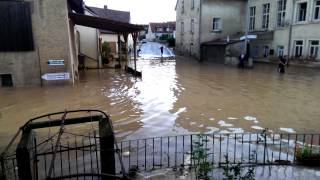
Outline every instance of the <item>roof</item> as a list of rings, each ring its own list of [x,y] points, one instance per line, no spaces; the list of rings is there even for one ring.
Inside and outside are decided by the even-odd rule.
[[[78,13],[84,14],[84,5],[83,0],[68,0],[68,4],[70,5],[71,9]]]
[[[114,10],[110,9],[106,9],[102,8],[92,7],[86,6],[87,9],[92,12],[98,16],[102,18],[105,18],[111,20],[127,23],[130,23],[130,12]]]
[[[170,28],[169,32],[171,33],[176,30],[176,22],[166,22],[162,23],[150,23],[151,31],[154,33],[167,33],[166,29],[169,27]],[[157,31],[158,28],[162,28],[162,31]]]
[[[80,14],[74,13],[69,13],[69,18],[72,19],[75,24],[84,26],[89,27],[105,30],[112,31],[118,33],[129,33],[138,32],[144,29],[143,26],[122,22],[117,21],[99,17]]]

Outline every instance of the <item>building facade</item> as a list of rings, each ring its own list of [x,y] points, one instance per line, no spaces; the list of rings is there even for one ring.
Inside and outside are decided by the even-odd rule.
[[[250,35],[256,35],[257,39],[250,39],[250,56],[256,60],[265,61],[276,59],[280,56],[287,56],[291,59],[300,59],[316,61],[320,60],[319,50],[320,28],[320,0],[233,0],[229,1],[215,0],[178,0],[176,5],[177,23],[177,36],[176,43],[177,49],[180,53],[193,55],[200,58],[201,50],[201,45],[209,45],[214,46],[219,45],[219,43],[207,43],[210,42],[218,41],[225,48],[230,40],[239,40],[240,37],[245,35],[246,29]],[[222,44],[221,41],[227,42]]]
[[[43,84],[47,83],[40,77],[46,73],[59,72],[69,73],[70,77],[68,83],[77,77],[77,71],[76,56],[74,43],[74,24],[68,18],[68,12],[71,11],[69,3],[76,3],[72,1],[60,0],[26,0],[24,1],[0,1],[0,11],[5,14],[1,14],[1,20],[5,20],[1,24],[0,40],[2,45],[0,49],[0,86],[30,86]],[[63,60],[63,65],[56,66],[48,64],[50,60]],[[22,13],[24,14],[15,18],[9,14],[16,14]],[[15,26],[15,24],[20,24],[20,26]],[[26,40],[25,37],[31,37]]]

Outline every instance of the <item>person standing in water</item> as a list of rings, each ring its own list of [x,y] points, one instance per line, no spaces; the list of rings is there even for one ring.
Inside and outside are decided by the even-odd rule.
[[[279,60],[278,71],[280,73],[285,73],[285,65],[286,67],[287,63],[286,57],[285,59],[282,55]]]
[[[164,47],[162,45],[160,48],[161,54],[161,58],[163,55],[163,51]]]

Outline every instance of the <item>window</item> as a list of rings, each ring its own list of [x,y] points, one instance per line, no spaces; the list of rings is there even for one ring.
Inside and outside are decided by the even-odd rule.
[[[0,82],[2,87],[12,87],[13,85],[12,79],[12,75],[10,74],[3,74],[1,75],[0,76]]]
[[[284,27],[285,25],[286,8],[286,6],[287,0],[279,0],[278,2],[277,17],[277,27]]]
[[[213,31],[221,31],[221,18],[213,18]]]
[[[262,29],[268,29],[269,25],[269,19],[270,7],[270,3],[266,3],[268,4],[263,4],[263,8],[262,21]]]
[[[181,33],[183,36],[184,32],[184,22],[181,22]]]
[[[255,28],[255,22],[256,8],[255,6],[251,7],[250,6],[249,17],[249,30],[254,30]]]
[[[295,50],[294,54],[295,52],[295,57],[301,57],[302,55],[303,45],[303,41],[301,40],[297,40],[299,41],[295,41]]]
[[[191,9],[194,9],[194,2],[195,4],[194,0],[191,0]]]
[[[314,13],[314,20],[320,20],[320,0],[316,0],[315,2]]]
[[[156,31],[158,32],[162,32],[163,30],[163,28],[161,27],[157,27]]]
[[[307,4],[306,2],[305,2],[303,3],[299,3],[298,5],[297,20],[297,21],[301,22],[302,21],[306,21]]]
[[[283,57],[284,55],[284,46],[278,46],[277,49],[277,56],[279,57]]]
[[[319,54],[319,41],[317,40],[312,40],[310,41],[309,56],[312,58],[317,58]]]
[[[264,52],[263,57],[268,57],[269,55],[269,46],[264,46],[264,50],[263,54]]]
[[[165,31],[170,32],[170,28],[169,27],[165,29],[167,30]]]
[[[194,32],[194,19],[191,19],[191,34],[195,33]]]
[[[34,49],[31,13],[30,2],[18,1],[0,1],[0,52],[24,51],[33,51]]]
[[[184,0],[182,0],[181,3],[181,13],[184,13]]]

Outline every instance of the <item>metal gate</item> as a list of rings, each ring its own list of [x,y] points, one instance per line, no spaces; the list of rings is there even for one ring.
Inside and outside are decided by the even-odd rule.
[[[68,179],[73,178],[80,179],[125,179],[126,173],[118,149],[110,119],[104,112],[96,110],[78,110],[76,111],[68,111],[49,114],[35,118],[29,121],[20,129],[1,156],[1,179]],[[21,136],[19,143],[15,141]],[[116,165],[115,161],[120,162]],[[15,150],[12,154],[9,153]]]

